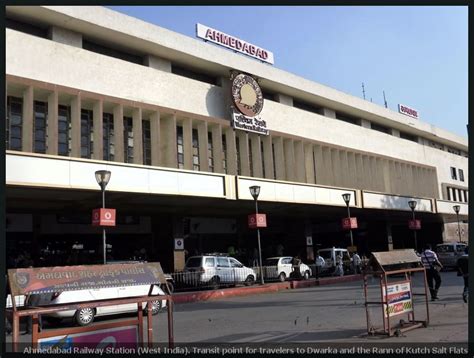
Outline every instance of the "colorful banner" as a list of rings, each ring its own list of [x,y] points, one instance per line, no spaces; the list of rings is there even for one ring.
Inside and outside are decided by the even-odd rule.
[[[384,300],[388,303],[384,305],[384,309],[385,317],[389,316],[389,317],[404,313],[413,311],[412,296],[410,283],[408,280],[403,282],[398,282],[387,286],[387,293],[383,285],[383,292]]]

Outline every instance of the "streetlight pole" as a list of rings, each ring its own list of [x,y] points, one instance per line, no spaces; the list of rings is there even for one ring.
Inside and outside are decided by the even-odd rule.
[[[414,200],[410,200],[408,203],[409,206],[412,211],[412,218],[414,225],[415,223],[415,210],[417,203],[418,202]],[[413,230],[414,237],[415,249],[418,253],[417,246],[417,231],[415,227]]]
[[[458,230],[459,242],[462,242],[461,234],[460,225],[459,217],[460,205],[454,205],[453,208],[456,214],[457,218]]]
[[[351,195],[350,193],[346,193],[342,194],[343,199],[346,204],[347,207],[348,217],[350,221],[350,210],[349,206]],[[350,235],[351,247],[353,247],[353,240],[352,227],[350,227],[349,232],[350,230]]]
[[[258,243],[259,261],[261,284],[264,285],[263,269],[262,264],[261,246],[260,239],[260,231],[258,225],[257,227],[257,239]],[[259,221],[257,220],[258,210],[258,198],[260,191],[260,186],[250,186],[249,189],[251,194],[254,199],[255,205],[256,220]]]
[[[102,194],[102,208],[105,209],[105,189],[110,179],[111,173],[112,172],[104,170],[100,170],[95,172],[95,175],[97,182],[101,188]],[[106,263],[106,250],[107,252],[106,243],[106,230],[104,226],[103,229],[103,260],[104,266]]]

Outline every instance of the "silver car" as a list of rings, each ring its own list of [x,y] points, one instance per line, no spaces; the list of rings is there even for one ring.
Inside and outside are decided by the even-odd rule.
[[[310,278],[312,274],[312,270],[306,264],[302,263],[294,267],[292,263],[293,257],[289,256],[284,257],[275,257],[267,258],[264,263],[264,274],[267,279],[277,279],[282,282],[289,278],[293,274],[295,270],[299,269],[299,273],[302,278],[306,280]]]

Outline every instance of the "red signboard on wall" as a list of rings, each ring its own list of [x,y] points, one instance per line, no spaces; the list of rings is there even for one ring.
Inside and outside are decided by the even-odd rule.
[[[267,227],[266,220],[266,214],[250,214],[252,215],[248,215],[248,227],[250,228],[254,228]]]
[[[355,217],[352,217],[348,218],[343,218],[342,221],[342,228],[345,230],[353,229],[357,229],[358,227],[357,218]]]
[[[95,226],[115,226],[116,210],[117,209],[102,208],[98,208],[100,209],[94,209],[92,213],[92,225]]]
[[[420,230],[421,228],[421,220],[409,220],[408,223],[409,229],[414,230]]]

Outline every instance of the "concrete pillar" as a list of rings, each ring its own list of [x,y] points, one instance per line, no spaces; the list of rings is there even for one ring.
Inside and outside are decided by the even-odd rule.
[[[177,149],[176,126],[176,115],[172,115],[168,116],[163,116],[160,120],[160,163],[167,167],[173,168],[177,168]]]
[[[339,156],[341,163],[341,168],[343,175],[343,186],[348,187],[353,187],[353,172],[350,171],[349,164],[348,152],[345,150],[341,150],[340,152],[340,156]]]
[[[293,98],[289,96],[283,94],[277,93],[274,98],[275,100],[276,101],[282,104],[290,106],[293,106]]]
[[[256,177],[263,178],[262,158],[261,151],[260,138],[257,134],[251,133],[249,133],[249,138],[251,138],[252,151],[252,154],[253,176]]]
[[[56,90],[48,95],[48,105],[47,126],[47,144],[46,142],[47,149],[46,153],[52,155],[58,155],[58,93]]]
[[[125,155],[124,150],[125,152],[124,143],[124,122],[123,109],[123,105],[119,104],[113,107],[113,111],[114,133],[114,140],[115,140],[114,144],[115,148],[114,161],[123,163]]]
[[[304,160],[305,178],[305,182],[308,183],[314,184],[315,182],[315,174],[314,169],[315,167],[313,151],[313,145],[310,143],[305,143],[304,146]]]
[[[371,122],[367,120],[363,119],[361,119],[360,122],[362,127],[366,128],[371,129]]]
[[[226,139],[226,148],[227,156],[226,160],[227,166],[227,174],[232,175],[237,175],[237,159],[236,140],[236,136],[235,131],[232,127],[227,127],[223,129]]]
[[[357,178],[357,168],[355,156],[355,153],[351,152],[347,152],[348,175],[349,179],[348,184],[349,182],[349,187],[353,188],[357,188],[358,187]]]
[[[275,166],[276,178],[274,179],[281,180],[286,180],[285,154],[284,148],[283,139],[282,137],[274,137],[272,138],[274,149]]]
[[[337,149],[332,148],[330,149],[331,157],[330,155],[331,160],[333,177],[332,179],[336,186],[344,186],[343,182],[343,178],[344,174],[342,172],[341,167],[341,163],[339,155],[339,150]]]
[[[263,154],[264,164],[265,174],[265,178],[274,179],[274,168],[272,146],[272,138],[270,135],[262,136],[260,138],[263,145]]]
[[[173,240],[172,244],[173,250],[173,264],[174,272],[181,271],[184,269],[185,263],[185,257],[184,250],[175,250],[174,242],[176,238],[177,239],[184,240],[184,225],[182,217],[173,217]]]
[[[182,122],[183,132],[183,140],[184,162],[184,169],[191,170],[193,169],[193,154],[192,131],[192,120],[189,118],[184,118]]]
[[[71,138],[71,156],[79,158],[81,157],[81,98],[80,93],[74,97],[71,102],[71,130],[70,134]]]
[[[82,48],[82,34],[63,28],[55,26],[51,26],[48,30],[48,38],[53,41],[64,44],[80,48]]]
[[[142,118],[142,108],[135,108],[132,115],[133,127],[133,144],[134,142],[133,151],[133,164],[143,164],[143,141]]]
[[[362,155],[363,168],[364,178],[364,187],[370,190],[374,190],[374,188],[371,180],[371,176],[369,162],[369,157],[366,155]]]
[[[296,181],[301,182],[306,182],[305,161],[303,142],[301,141],[294,141],[294,153],[295,157],[296,177]]]
[[[396,137],[400,138],[400,131],[397,129],[391,128],[391,135]]]
[[[209,156],[208,151],[208,129],[207,122],[203,121],[199,121],[197,125],[199,145],[199,155],[200,167],[200,171],[209,171],[209,164],[208,160]]]
[[[214,172],[219,173],[224,173],[223,166],[223,156],[222,133],[222,127],[219,123],[214,125],[210,126],[209,125],[208,130],[210,130],[212,134],[212,153],[214,165]]]
[[[325,117],[334,118],[335,120],[336,116],[336,112],[332,109],[326,108],[322,108],[322,115],[327,116]]]
[[[238,136],[239,140],[240,163],[241,167],[241,175],[244,176],[250,176],[249,150],[248,143],[248,135],[246,132],[240,131],[236,131],[236,136]]]
[[[152,161],[151,162],[152,166],[161,166],[160,155],[160,112],[156,111],[150,116],[151,145],[151,157]]]
[[[363,166],[362,155],[358,153],[356,153],[354,158],[355,164],[356,184],[356,188],[361,189],[365,189],[364,182],[364,175]]]
[[[103,100],[99,100],[94,103],[93,108],[93,150],[92,159],[101,160],[103,159]]]
[[[324,181],[325,173],[326,169],[324,166],[323,154],[321,145],[314,145],[314,158],[315,164],[314,162],[315,172],[315,184],[322,184]]]
[[[284,139],[283,141],[284,145],[285,161],[286,176],[286,180],[291,181],[296,181],[297,179],[296,172],[295,157],[293,141],[292,139]]]
[[[331,183],[335,183],[332,185],[337,185],[336,183],[336,179],[334,174],[332,162],[331,149],[328,147],[323,146],[325,147],[322,147],[323,165],[322,177],[323,179],[321,183],[322,184],[328,185]]]
[[[168,60],[151,55],[146,55],[144,58],[144,65],[158,70],[170,73],[172,72],[172,69],[171,62]]]
[[[33,104],[34,100],[34,91],[32,86],[28,86],[23,93],[23,101],[22,110],[23,114],[22,131],[22,151],[27,152],[33,152],[33,134],[34,112],[34,108]]]

